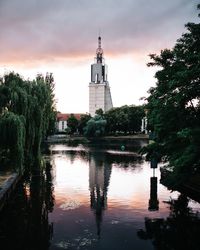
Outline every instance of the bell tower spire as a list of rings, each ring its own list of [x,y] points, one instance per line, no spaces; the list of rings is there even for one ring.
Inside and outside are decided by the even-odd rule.
[[[101,37],[99,34],[98,41],[98,47],[96,51],[96,59],[97,63],[102,63],[103,61],[103,49],[101,47]]]

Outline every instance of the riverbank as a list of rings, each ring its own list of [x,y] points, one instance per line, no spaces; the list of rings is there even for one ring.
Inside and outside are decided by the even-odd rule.
[[[96,138],[92,138],[90,139],[89,140],[90,145],[102,146],[113,147],[122,148],[126,150],[132,150],[135,148],[142,148],[142,147],[147,145],[149,141],[149,136],[147,135],[141,134],[137,134],[137,135],[119,136],[108,136]]]
[[[55,135],[49,136],[46,142],[49,143],[79,143],[83,144],[108,145],[121,145],[128,146],[132,145],[143,146],[147,144],[149,140],[149,136],[144,134],[130,135],[126,136],[119,135],[121,136],[110,136],[98,137],[88,138],[81,136],[72,136],[61,134],[57,134]]]
[[[5,205],[6,205],[9,200],[11,195],[14,191],[16,187],[17,184],[21,178],[21,174],[20,176],[18,173],[4,172],[6,173],[1,173],[0,178],[0,212]]]

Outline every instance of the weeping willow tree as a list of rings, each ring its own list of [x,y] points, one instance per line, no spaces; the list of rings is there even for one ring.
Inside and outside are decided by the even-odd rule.
[[[33,164],[31,165],[39,167],[40,155],[40,148],[42,140],[50,133],[53,132],[53,127],[55,123],[55,116],[54,93],[53,95],[54,87],[54,82],[53,75],[47,73],[45,77],[38,75],[34,81],[27,81],[18,75],[19,74],[11,73],[7,74],[1,79],[0,86],[0,160],[1,166],[5,166],[12,165],[15,169],[22,170],[24,165],[24,160],[29,163],[28,166],[37,161],[37,164]]]
[[[21,170],[23,164],[24,156],[24,155],[23,151],[25,139],[25,130],[24,121],[23,117],[15,114],[11,112],[5,112],[2,116],[0,120],[0,139],[1,137],[0,144],[0,153],[1,161],[4,165],[8,164],[10,165],[9,159],[12,159],[12,167],[16,170],[22,171]]]

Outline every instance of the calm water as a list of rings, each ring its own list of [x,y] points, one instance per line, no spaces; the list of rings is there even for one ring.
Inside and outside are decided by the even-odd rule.
[[[0,245],[2,250],[11,249],[27,250],[46,249],[52,250],[71,249],[125,250],[172,249],[200,249],[200,221],[199,217],[200,205],[177,192],[171,192],[159,183],[159,168],[153,173],[149,163],[137,158],[133,152],[122,152],[115,150],[101,150],[78,147],[71,147],[64,145],[55,145],[50,147],[50,156],[46,156],[46,164],[43,177],[35,176],[31,179],[27,179],[19,185],[18,189],[10,203],[0,215]]]

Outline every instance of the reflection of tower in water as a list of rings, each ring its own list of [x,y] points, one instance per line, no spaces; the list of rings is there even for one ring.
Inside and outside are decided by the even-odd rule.
[[[91,209],[94,211],[96,219],[97,231],[97,235],[100,236],[101,226],[102,219],[103,213],[107,206],[107,195],[110,177],[111,175],[111,165],[107,163],[105,158],[105,154],[98,152],[99,153],[94,153],[90,156],[89,163],[89,181],[90,195],[90,199]]]

